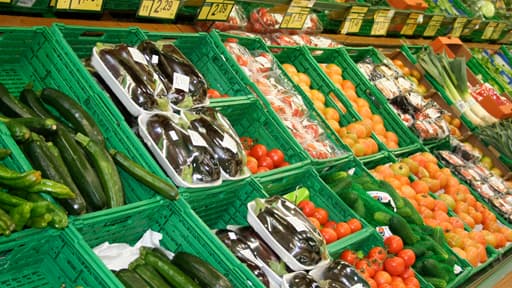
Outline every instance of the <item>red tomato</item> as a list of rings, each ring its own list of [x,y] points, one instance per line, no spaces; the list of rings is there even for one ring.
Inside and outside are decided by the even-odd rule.
[[[284,155],[282,151],[278,149],[274,148],[267,152],[267,156],[271,158],[275,166],[279,167],[284,161]]]
[[[207,90],[207,97],[210,98],[220,98],[222,97],[220,93],[216,90],[211,88]]]
[[[266,167],[262,166],[260,166],[259,168],[258,166],[257,173],[261,173],[266,172],[271,170]]]
[[[250,156],[252,156],[258,160],[262,157],[266,156],[267,152],[267,147],[262,144],[257,144],[253,146],[250,151]]]
[[[403,248],[403,243],[402,239],[399,236],[394,235],[387,237],[384,241],[384,243],[388,249],[389,252],[392,253],[396,254],[400,252]]]
[[[404,272],[401,276],[404,280],[405,279],[412,277],[415,277],[415,274],[414,270],[410,267],[408,268],[406,268]]]
[[[305,216],[314,218],[313,215],[315,207],[314,203],[309,200],[303,200],[298,204],[298,208],[300,208]]]
[[[277,166],[280,168],[281,167],[289,166],[290,165],[289,162],[285,162],[287,161],[283,162],[282,161],[281,165]]]
[[[354,233],[362,229],[362,226],[360,221],[354,218],[349,220],[348,219],[347,223],[350,227],[353,234]]]
[[[374,277],[375,280],[379,286],[379,287],[384,284],[391,284],[392,280],[392,279],[391,275],[387,272],[383,270],[381,271],[377,271]]]
[[[344,222],[341,222],[337,224],[335,230],[337,234],[338,239],[340,239],[352,233],[349,225],[348,224]]]
[[[418,280],[414,277],[409,277],[404,280],[404,284],[405,284],[407,288],[420,288],[420,284]]]
[[[345,250],[341,253],[340,258],[340,259],[348,263],[348,264],[355,265],[358,259],[358,257],[355,251],[351,250]]]
[[[386,250],[382,247],[376,246],[377,247],[373,247],[369,252],[367,257],[371,260],[383,261],[386,259],[387,255],[387,254]]]
[[[323,225],[328,222],[328,213],[325,209],[321,208],[315,208],[313,213],[313,217],[317,218],[322,225]]]
[[[323,227],[325,228],[320,229],[320,232],[324,238],[327,244],[329,244],[336,241],[337,240],[337,236],[335,231],[333,229]]]
[[[321,225],[317,219],[313,217],[308,217],[308,220],[319,230],[321,229]]]
[[[404,261],[406,266],[409,267],[413,265],[416,259],[414,251],[410,249],[403,249],[398,253],[398,257],[402,258]]]
[[[367,278],[366,280],[370,286],[370,288],[378,288],[377,282],[373,279],[371,278]]]
[[[356,263],[355,268],[361,272],[361,273],[365,274],[365,273],[372,277],[374,276],[376,272],[372,266],[368,259],[362,259]]]
[[[254,142],[252,138],[248,137],[241,137],[240,140],[241,143],[245,151],[250,151],[254,144]],[[245,154],[249,155],[250,152],[248,152]]]
[[[252,172],[250,173],[256,174],[258,170],[258,162],[255,158],[251,156],[247,156],[247,161],[246,165],[249,169]]]
[[[398,276],[402,274],[405,270],[405,263],[403,259],[399,257],[393,257],[386,259],[384,262],[384,268],[390,275],[394,276]]]
[[[335,230],[336,228],[336,224],[337,226],[336,222],[333,221],[329,221],[322,226],[325,228],[329,228]]]
[[[381,271],[385,268],[383,267],[384,265],[384,261],[382,261],[375,259],[369,259],[372,266],[377,273],[377,271]]]
[[[264,156],[259,158],[258,157],[258,162],[260,167],[265,167],[271,170],[275,167],[274,166],[273,162],[271,158],[266,156]]]

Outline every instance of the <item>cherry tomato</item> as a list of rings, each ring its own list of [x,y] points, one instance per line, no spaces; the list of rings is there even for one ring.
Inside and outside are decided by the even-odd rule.
[[[350,227],[353,234],[354,233],[362,229],[362,226],[360,221],[354,218],[349,220],[348,219],[347,223]]]
[[[305,216],[314,218],[313,216],[315,208],[315,207],[314,203],[309,200],[303,200],[298,204],[298,208],[300,208]]]
[[[322,225],[323,225],[328,222],[328,213],[325,209],[321,208],[315,208],[313,213],[313,217],[317,218]]]
[[[319,230],[321,229],[321,225],[319,221],[315,218],[313,217],[308,217],[308,220]]]
[[[216,90],[211,88],[207,90],[207,97],[210,98],[220,98],[222,97],[220,93]]]
[[[384,241],[384,243],[386,246],[389,252],[392,253],[396,254],[400,252],[403,248],[403,243],[402,239],[399,236],[394,235],[387,237]]]
[[[255,158],[251,156],[247,156],[247,161],[246,165],[249,169],[252,172],[250,173],[256,174],[258,170],[258,162]]]
[[[271,170],[266,167],[262,166],[260,166],[259,168],[258,166],[257,173],[261,173],[266,172]]]
[[[403,259],[399,257],[393,257],[386,259],[384,262],[384,268],[390,275],[394,276],[398,276],[402,274],[405,270],[405,263]]]
[[[340,258],[340,259],[346,262],[351,265],[356,265],[354,264],[358,261],[358,257],[355,251],[351,250],[345,250],[341,253]]]
[[[285,162],[287,161],[283,162],[282,161],[281,165],[277,166],[280,168],[281,167],[289,166],[290,165],[289,162]]]
[[[414,251],[410,249],[403,249],[398,253],[398,257],[402,258],[404,261],[406,266],[409,267],[413,265],[416,259]]]
[[[372,277],[374,276],[376,272],[372,266],[368,259],[362,259],[356,263],[355,268],[362,273],[365,274],[365,273]]]
[[[416,277],[409,277],[404,280],[404,284],[405,284],[407,288],[420,288],[420,284]]]
[[[250,151],[254,144],[254,142],[252,138],[248,137],[241,137],[240,140],[241,143],[245,151]],[[248,152],[247,154],[248,156],[250,152]]]
[[[258,160],[262,157],[266,156],[267,152],[267,147],[262,144],[256,144],[251,148],[250,152],[250,156],[252,156]]]
[[[401,276],[404,280],[405,279],[412,277],[415,277],[415,273],[413,269],[410,267],[409,267],[405,269],[404,274],[403,272]]]
[[[340,239],[352,233],[349,225],[348,224],[344,222],[341,222],[337,224],[335,230],[337,234],[338,239]]]
[[[336,224],[337,226],[336,222],[333,221],[329,221],[322,226],[325,228],[329,228],[335,230],[336,228]]]
[[[387,252],[386,251],[383,247],[377,246],[375,247],[373,247],[369,252],[367,256],[370,260],[374,260],[383,261],[385,260],[387,256]]]
[[[329,244],[336,241],[337,240],[337,236],[335,231],[333,229],[324,227],[320,229],[320,232],[324,238],[327,244]]]
[[[279,167],[284,161],[284,155],[282,151],[278,149],[274,148],[267,152],[267,156],[272,159],[273,163],[275,167]]]
[[[267,156],[263,156],[263,157],[258,158],[258,162],[260,167],[265,167],[271,170],[275,167],[274,166],[273,162],[271,158]]]
[[[377,271],[374,277],[375,280],[379,286],[379,287],[384,284],[391,284],[392,279],[391,275],[387,272],[383,270],[381,271]]]

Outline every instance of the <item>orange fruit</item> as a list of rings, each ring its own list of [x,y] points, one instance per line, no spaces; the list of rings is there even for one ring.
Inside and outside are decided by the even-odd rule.
[[[324,67],[328,70],[339,75],[342,75],[342,69],[340,67],[333,63],[329,63],[331,64],[328,64]]]
[[[440,211],[441,210],[436,210],[432,213],[434,213],[434,218],[441,222],[445,222],[449,223],[449,217],[446,212]]]
[[[342,138],[343,143],[344,143],[351,148],[356,144],[356,140],[354,140],[348,137],[344,137],[346,138]]]
[[[325,104],[325,97],[321,91],[315,89],[311,89],[311,92],[310,92],[312,100],[316,100],[320,101],[320,102]]]
[[[353,83],[349,80],[344,79],[341,84],[343,89],[343,91],[348,91],[350,90],[355,91],[356,89]]]
[[[368,102],[364,99],[360,98],[356,98],[358,99],[355,99],[355,101],[358,107],[360,108],[365,107],[369,107],[369,106]]]
[[[369,154],[374,154],[379,152],[379,148],[377,143],[376,142],[376,141],[371,138],[367,138],[369,139],[366,141],[368,141],[371,148],[371,153]]]
[[[333,83],[337,86],[344,91],[342,84],[344,80],[342,78],[340,75],[330,75],[330,78]]]
[[[435,175],[440,171],[439,167],[434,163],[430,163],[430,162],[425,165],[425,168],[429,174],[430,175],[433,177]],[[433,191],[438,191],[436,190],[430,190]]]
[[[404,65],[404,64],[401,60],[397,59],[393,59],[392,61],[395,66],[400,69],[405,66]]]
[[[411,74],[411,70],[407,67],[404,66],[401,70],[403,71],[401,72],[405,75],[403,76],[409,76]]]
[[[373,146],[369,140],[372,140],[369,138],[364,138],[359,141],[364,145],[365,149],[365,155],[370,155],[374,153],[373,150],[374,149]]]
[[[398,180],[404,185],[406,185],[410,186],[411,183],[408,177],[407,176],[399,175],[395,175],[394,177]]]
[[[338,122],[334,120],[330,119],[327,120],[328,123],[335,132],[338,133],[338,132],[340,128],[340,126]]]
[[[298,72],[295,66],[291,64],[287,63],[283,63],[285,64],[282,64],[282,66],[287,73],[290,74],[298,73]]]
[[[364,156],[365,150],[365,148],[363,144],[361,143],[356,143],[352,148],[353,151],[355,156],[358,157]]]
[[[354,101],[356,101],[354,100],[358,99],[358,97],[355,91],[353,90],[343,90],[343,92],[347,99]],[[357,106],[354,102],[353,105],[353,106]]]
[[[367,107],[358,107],[357,111],[362,118],[365,119],[369,119],[371,118],[373,114],[370,109],[370,108],[366,106]]]
[[[458,255],[462,258],[465,259],[467,258],[466,252],[462,249],[457,247],[452,247],[452,250]]]
[[[429,186],[424,181],[420,180],[415,180],[415,181],[411,183],[411,187],[415,190],[417,194],[427,194],[429,191]]]
[[[404,196],[402,197],[410,198],[415,196],[416,195],[415,191],[411,187],[407,185],[403,185],[400,190],[400,195]]]
[[[448,210],[447,204],[440,200],[435,200],[434,212],[435,211],[441,211],[447,214]]]
[[[380,165],[373,169],[384,177],[384,178],[391,177],[394,175],[393,170],[387,165]]]
[[[439,225],[443,230],[445,233],[449,232],[453,230],[453,226],[448,222],[442,222],[440,223],[439,224]]]
[[[456,128],[459,129],[461,125],[461,121],[457,118],[453,118],[451,122],[449,123],[452,125]]]
[[[386,131],[386,130],[383,124],[382,123],[378,124],[375,124],[375,121],[374,124],[372,128],[373,132],[378,135],[385,135]]]
[[[358,138],[362,138],[366,136],[367,132],[365,127],[362,125],[356,122],[350,124],[346,127],[349,132],[356,134]]]
[[[386,133],[385,131],[385,136],[387,140],[391,142],[398,143],[399,141],[397,136],[394,132],[388,131]]]
[[[317,100],[314,100],[312,101],[315,108],[322,114],[325,114],[323,113],[326,108],[324,104],[321,102]]]
[[[299,82],[303,83],[308,86],[311,86],[311,81],[308,75],[304,73],[300,72],[297,73],[299,80]]]
[[[454,229],[457,228],[462,228],[463,230],[464,226],[464,223],[460,218],[456,217],[450,217],[449,221],[451,225],[452,225]]]
[[[381,116],[376,114],[373,114],[371,118],[371,119],[374,124],[383,124],[383,121]]]

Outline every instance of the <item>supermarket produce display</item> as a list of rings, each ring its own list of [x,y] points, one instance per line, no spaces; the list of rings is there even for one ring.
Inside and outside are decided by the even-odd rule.
[[[199,33],[154,32],[136,28],[105,28],[54,23],[49,27],[0,27],[0,287],[271,287],[465,287],[505,264],[512,254],[512,156],[510,139],[512,115],[510,47],[469,49],[462,41],[509,43],[508,3],[485,1],[378,1],[366,2],[314,1],[240,1],[214,2],[180,1],[162,8],[155,3],[144,5],[127,1],[118,7],[106,0],[97,5],[49,3],[24,6],[16,1],[0,6],[5,13],[33,13],[47,16],[84,15],[96,18],[95,13],[116,11],[144,21],[160,17],[160,21],[192,19]],[[364,36],[393,36],[435,38],[420,45],[403,44],[399,47],[351,46],[321,31]]]

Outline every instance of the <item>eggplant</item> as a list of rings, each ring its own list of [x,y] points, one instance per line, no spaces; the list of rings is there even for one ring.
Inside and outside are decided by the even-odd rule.
[[[359,284],[361,287],[365,287],[369,288],[370,286],[366,280],[349,264],[341,260],[337,259],[330,263],[325,269],[322,274],[321,278],[325,280],[332,280],[338,282],[344,286],[331,286],[334,287],[351,287],[355,286]]]
[[[289,280],[288,287],[291,288],[319,288],[321,287],[318,282],[315,281],[312,276],[303,271],[302,271],[295,273],[291,279]]]
[[[206,183],[215,181],[220,179],[220,167],[214,156],[212,151],[208,147],[195,145],[190,136],[186,131],[171,120],[167,115],[155,114],[150,117],[146,124],[146,130],[150,136],[164,154],[164,156],[181,178],[188,182],[195,183],[201,182]]]
[[[250,245],[238,234],[234,231],[226,229],[220,229],[215,232],[216,236],[221,240],[240,261],[246,265],[265,286],[269,288],[270,283],[268,278],[261,268],[255,263],[253,259],[257,259],[257,257],[251,249]]]
[[[170,80],[171,78],[167,78],[165,74],[161,71],[160,66],[165,64],[158,60],[163,56],[161,52],[158,48],[152,41],[146,40],[139,44],[137,48],[144,56],[147,62],[152,66],[153,70],[160,80],[163,85],[167,91],[172,91],[172,84]]]
[[[294,225],[274,207],[266,206],[262,211],[258,213],[257,217],[264,227],[285,250],[302,265],[311,266],[318,264],[322,259],[322,253],[321,248],[323,243],[319,240],[317,236],[308,229],[300,230],[296,229]]]

